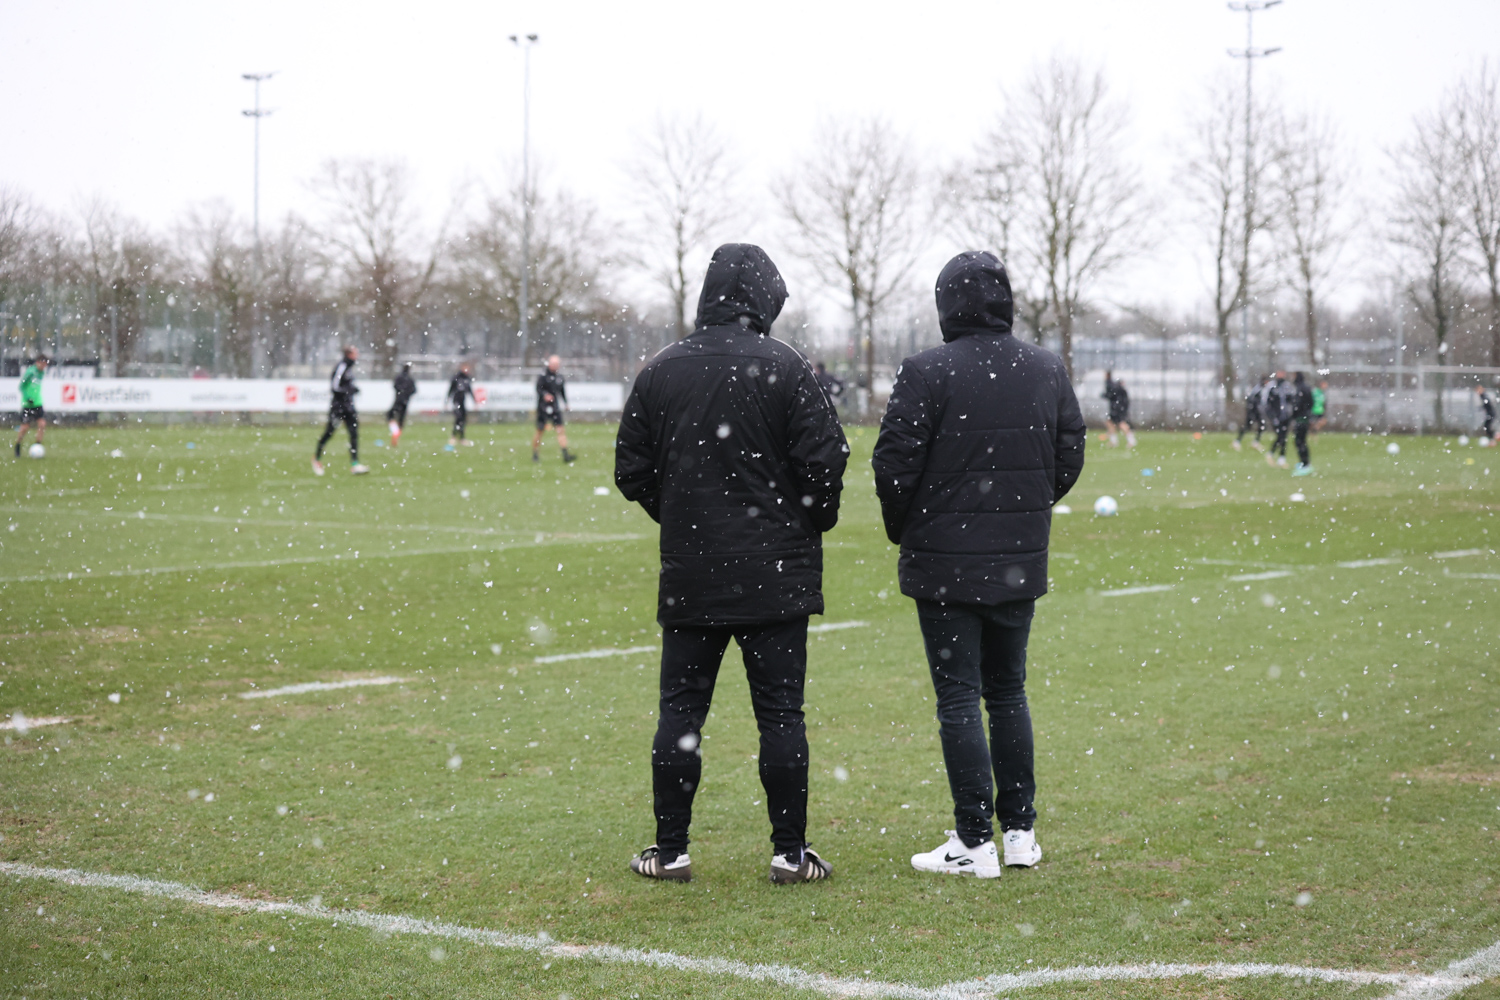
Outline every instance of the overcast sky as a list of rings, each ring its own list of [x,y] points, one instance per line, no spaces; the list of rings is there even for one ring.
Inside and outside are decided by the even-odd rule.
[[[191,201],[222,196],[249,215],[251,200],[251,89],[242,71],[277,70],[262,99],[274,112],[263,124],[262,218],[316,210],[304,182],[329,156],[401,156],[411,163],[433,217],[463,179],[495,180],[519,160],[522,59],[507,35],[534,31],[542,37],[533,54],[533,151],[553,174],[612,213],[623,212],[619,163],[656,114],[703,112],[737,144],[753,196],[806,147],[820,117],[848,113],[886,115],[935,164],[967,151],[1032,61],[1057,52],[1102,61],[1116,90],[1133,108],[1133,131],[1148,180],[1169,194],[1171,154],[1187,110],[1213,74],[1240,69],[1225,51],[1244,44],[1244,19],[1219,0],[970,0],[966,3],[561,3],[119,2],[0,2],[0,180],[59,210],[99,193],[155,226],[165,226]],[[1288,0],[1257,18],[1256,44],[1283,46],[1256,71],[1293,106],[1317,107],[1337,119],[1358,159],[1364,192],[1378,194],[1387,149],[1461,72],[1500,54],[1500,3],[1495,0]],[[1131,270],[1123,297],[1188,307],[1203,300],[1207,283],[1181,238]],[[763,221],[725,237],[761,240],[779,258],[789,257],[781,231]],[[939,238],[917,284],[926,288],[943,259],[960,248]]]

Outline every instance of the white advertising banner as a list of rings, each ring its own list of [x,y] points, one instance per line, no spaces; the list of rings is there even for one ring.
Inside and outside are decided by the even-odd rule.
[[[321,413],[329,409],[331,394],[327,380],[90,378],[80,379],[54,379],[50,371],[43,383],[43,406],[51,412],[199,412],[232,411]],[[535,409],[535,387],[530,381],[474,382],[478,411],[525,412]],[[575,382],[567,384],[569,409],[582,412],[617,412],[623,408],[624,388],[620,383]],[[395,390],[387,381],[361,381],[355,405],[360,412],[384,412],[393,404]],[[408,409],[413,414],[440,412],[446,405],[447,382],[421,381]],[[0,411],[19,411],[19,380],[6,380],[0,387]]]

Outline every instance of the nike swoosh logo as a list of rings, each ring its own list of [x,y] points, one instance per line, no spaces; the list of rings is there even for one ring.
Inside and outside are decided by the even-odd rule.
[[[950,855],[945,853],[944,863],[951,863],[958,861],[960,865],[970,865],[974,863],[972,858],[965,855],[956,856]]]

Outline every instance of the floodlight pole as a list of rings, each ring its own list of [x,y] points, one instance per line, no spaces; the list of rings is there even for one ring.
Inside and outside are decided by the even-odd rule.
[[[1253,14],[1278,5],[1284,0],[1229,0],[1228,9],[1246,14],[1246,47],[1242,50],[1228,50],[1232,57],[1244,59],[1246,70],[1245,89],[1244,184],[1244,227],[1242,248],[1241,285],[1242,355],[1248,360],[1249,315],[1250,311],[1250,247],[1253,235],[1255,195],[1253,180],[1253,67],[1255,60],[1267,57],[1280,51],[1280,47],[1257,49],[1253,46]]]
[[[262,263],[260,228],[260,123],[262,118],[271,114],[272,110],[262,108],[260,100],[261,82],[275,76],[273,72],[243,73],[241,78],[254,83],[254,109],[242,111],[242,115],[254,119],[253,180],[253,282],[254,296],[251,317],[252,328],[258,326],[258,301]]]
[[[529,284],[531,263],[530,250],[532,195],[530,184],[529,159],[530,56],[532,47],[537,43],[539,35],[532,33],[524,35],[510,35],[508,39],[522,50],[524,63],[523,76],[523,144],[522,159],[523,181],[522,185],[523,217],[521,256],[521,277],[518,307],[519,315],[520,362],[523,369],[525,365],[529,338]]]

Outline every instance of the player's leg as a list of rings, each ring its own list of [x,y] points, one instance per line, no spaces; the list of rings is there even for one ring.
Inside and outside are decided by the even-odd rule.
[[[1296,422],[1295,435],[1295,445],[1298,457],[1298,471],[1304,472],[1311,469],[1310,452],[1308,438],[1310,427],[1310,421],[1306,419],[1300,419]]]
[[[321,461],[324,448],[333,436],[340,420],[338,407],[334,406],[330,410],[325,428],[317,444],[312,464],[315,474],[323,476],[324,468]]]
[[[653,799],[657,830],[656,843],[631,863],[633,871],[649,877],[687,880],[691,875],[687,854],[693,801],[701,780],[701,757],[698,751],[702,727],[708,713],[722,657],[731,635],[728,629],[681,627],[663,629],[658,726],[652,748]]]
[[[398,447],[404,416],[400,407],[398,403],[387,410],[386,417],[392,448]]]
[[[1133,431],[1133,428],[1127,418],[1119,422],[1125,434],[1128,448],[1134,448],[1137,444],[1137,439]]]
[[[539,448],[544,436],[544,432],[546,427],[546,419],[543,412],[539,411],[537,416],[535,433],[532,442],[532,454],[533,462],[540,462]]]
[[[1106,419],[1106,431],[1109,445],[1112,447],[1118,446],[1118,429],[1112,415]]]
[[[18,429],[14,444],[14,453],[16,457],[20,457],[22,444],[29,429],[30,425],[24,418]]]
[[[43,441],[47,424],[47,419],[43,416],[38,416],[36,423],[36,431],[35,435],[36,443],[41,444]]]
[[[984,700],[989,718],[989,745],[995,781],[995,815],[1001,827],[1005,865],[1033,866],[1042,857],[1033,832],[1036,815],[1034,806],[1035,788],[1033,764],[1034,750],[1032,726],[1025,689],[1027,648],[1035,601],[1024,600],[981,609],[983,616],[981,668]]]
[[[993,766],[986,738],[981,710],[982,675],[981,670],[983,618],[975,609],[966,606],[917,600],[917,611],[934,689],[941,746],[953,801],[956,832],[946,843],[932,851],[912,856],[911,863],[917,870],[951,874],[971,874],[981,877],[998,877],[1001,871],[998,852],[993,840]]]
[[[363,474],[369,471],[367,466],[361,463],[359,459],[359,424],[357,412],[351,403],[347,409],[343,418],[346,426],[349,438],[350,471],[356,475]]]
[[[766,797],[773,852],[770,874],[772,881],[779,884],[825,879],[831,875],[833,867],[808,848],[806,837],[809,755],[803,708],[806,661],[807,617],[803,616],[783,622],[735,630],[735,638],[740,645],[760,737],[759,775]]]
[[[576,457],[569,452],[568,442],[562,416],[558,412],[554,425],[557,438],[564,462],[572,462]]]

